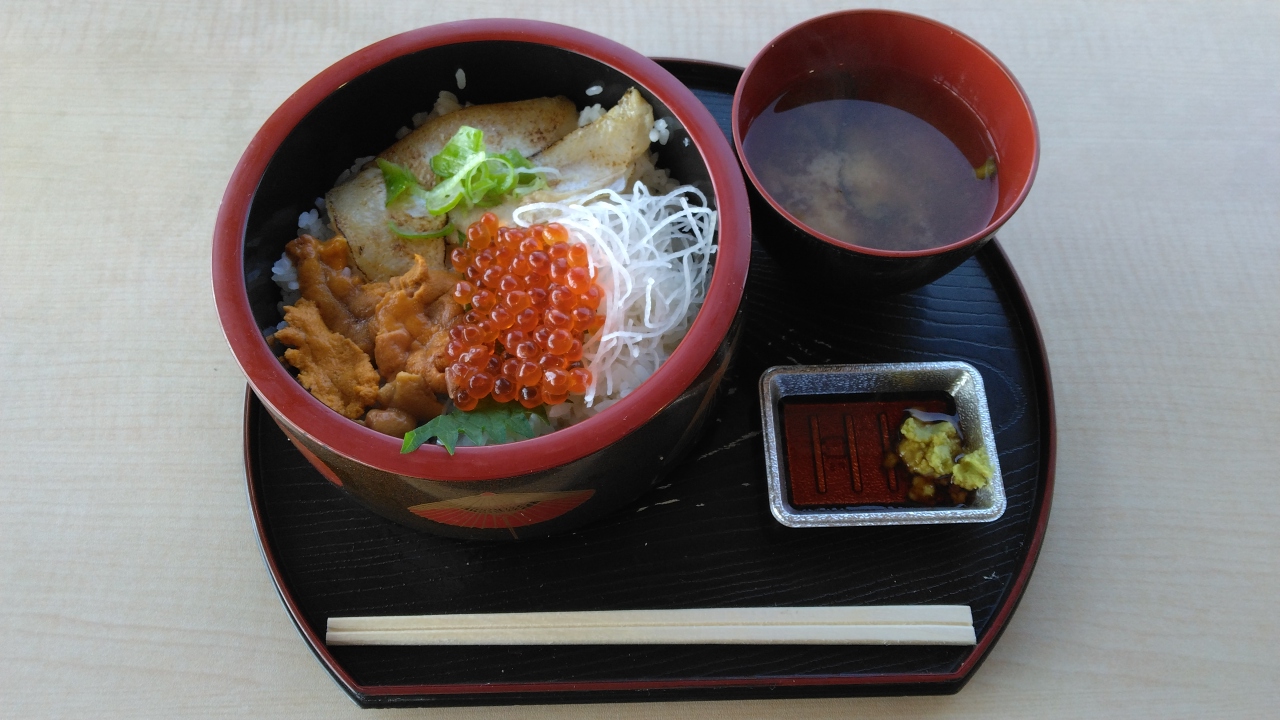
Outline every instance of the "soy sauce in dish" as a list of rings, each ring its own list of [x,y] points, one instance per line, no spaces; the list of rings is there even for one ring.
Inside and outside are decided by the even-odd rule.
[[[743,141],[744,153],[761,185],[779,204],[811,228],[849,244],[876,249],[906,251],[931,249],[957,242],[983,229],[994,213],[998,192],[993,145],[980,121],[958,97],[940,85],[888,70],[872,70],[851,74],[842,71],[814,74],[781,95],[752,122]]]
[[[795,396],[784,399],[781,409],[789,500],[798,509],[844,508],[861,506],[888,507],[951,506],[973,504],[974,494],[962,492],[953,496],[945,491],[936,493],[937,500],[922,503],[911,496],[916,479],[898,456],[902,422],[910,414],[927,421],[948,420],[959,426],[954,399],[945,392],[928,393],[893,393],[840,396]]]

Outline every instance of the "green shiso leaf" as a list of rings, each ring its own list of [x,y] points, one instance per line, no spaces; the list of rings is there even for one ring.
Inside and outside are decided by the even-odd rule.
[[[434,437],[450,454],[454,454],[459,436],[464,434],[476,445],[508,443],[509,435],[530,438],[535,434],[529,419],[531,413],[512,403],[489,403],[470,412],[459,411],[437,417],[404,435],[401,453],[411,453]]]
[[[396,225],[393,221],[388,221],[388,229],[395,235],[401,238],[411,240],[427,240],[446,236],[455,231],[454,225],[448,224],[439,230],[423,233],[416,233],[404,230]]]

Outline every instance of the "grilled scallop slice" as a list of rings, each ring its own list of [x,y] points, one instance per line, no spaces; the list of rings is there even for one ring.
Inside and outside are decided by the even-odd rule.
[[[503,224],[511,224],[513,211],[520,206],[538,202],[556,202],[612,186],[626,193],[644,168],[652,168],[647,155],[650,144],[649,133],[653,123],[653,110],[635,88],[631,88],[608,113],[585,126],[575,130],[558,142],[529,159],[535,166],[554,168],[560,174],[547,174],[548,187],[519,198],[511,198],[492,208],[458,208],[450,212],[449,216],[455,227],[466,228],[486,212],[493,212]]]
[[[381,171],[376,167],[367,167],[347,183],[333,188],[326,197],[329,212],[338,232],[347,238],[354,260],[362,272],[372,281],[383,281],[406,272],[413,267],[413,255],[421,255],[430,269],[446,269],[445,239],[409,240],[397,236],[388,226],[392,222],[407,233],[428,233],[442,229],[448,222],[447,217],[414,217],[402,209],[386,207],[386,193]],[[535,154],[564,137],[576,128],[577,110],[570,100],[559,97],[469,107],[430,120],[389,148],[380,157],[411,169],[425,188],[433,188],[437,179],[430,169],[430,158],[439,152],[462,124],[484,131],[486,146],[490,152],[501,153],[514,148],[527,157]]]
[[[413,217],[402,211],[387,208],[385,186],[381,170],[375,167],[364,169],[348,182],[332,189],[326,197],[329,213],[338,232],[347,238],[352,258],[364,275],[372,281],[383,281],[406,272],[413,267],[413,255],[421,255],[430,269],[445,269],[444,239],[406,240],[391,232],[389,223],[393,222],[407,233],[427,233],[442,229],[448,222],[446,217]]]
[[[380,157],[410,169],[427,189],[434,186],[436,178],[430,167],[430,158],[439,153],[460,127],[465,125],[482,130],[487,151],[496,154],[515,149],[527,158],[542,151],[577,129],[578,112],[572,101],[562,97],[540,98],[522,101],[471,106],[429,120],[386,150]]]
[[[549,192],[542,193],[546,197],[556,195],[562,197],[607,187],[629,175],[635,163],[650,147],[649,133],[654,123],[652,108],[635,88],[630,88],[613,108],[604,115],[587,125],[574,131],[530,160],[536,165],[554,167],[560,172],[559,177],[548,177]]]

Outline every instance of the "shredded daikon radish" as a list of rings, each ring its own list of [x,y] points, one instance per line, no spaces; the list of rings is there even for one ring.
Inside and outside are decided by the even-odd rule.
[[[594,380],[583,396],[570,396],[566,425],[587,418],[622,398],[655,373],[685,335],[704,300],[711,275],[711,256],[715,251],[716,212],[709,207],[706,196],[694,186],[681,186],[664,195],[653,195],[638,181],[629,195],[608,188],[562,202],[528,204],[513,211],[513,222],[524,227],[554,221],[568,228],[572,240],[584,242],[590,250],[590,270],[605,294],[598,312],[604,315],[604,325],[584,340],[583,363]]]

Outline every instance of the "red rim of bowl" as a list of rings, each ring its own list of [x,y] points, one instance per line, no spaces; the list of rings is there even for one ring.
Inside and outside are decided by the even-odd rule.
[[[915,14],[889,10],[864,9],[833,12],[804,21],[782,32],[756,54],[743,72],[736,90],[731,110],[732,133],[735,149],[742,161],[743,170],[752,184],[773,209],[794,225],[813,237],[841,249],[882,257],[918,257],[942,254],[979,241],[991,235],[1011,217],[1027,197],[1038,169],[1039,151],[1038,127],[1030,101],[1023,88],[1006,66],[990,51],[971,37],[941,22]],[[763,56],[783,38],[830,19],[849,15],[879,15],[896,17],[928,24],[951,33],[969,43],[999,68],[1016,90],[1030,118],[1033,144],[1032,160],[1026,180],[1018,195],[1005,211],[991,220],[982,230],[963,239],[947,245],[921,250],[900,251],[873,248],[852,244],[827,235],[809,226],[784,208],[764,188],[747,161],[743,149],[739,113],[743,89]]]
[[[213,288],[222,330],[251,386],[267,407],[307,436],[343,456],[379,470],[415,477],[452,481],[484,480],[522,475],[559,466],[594,453],[639,428],[688,387],[712,359],[738,312],[750,259],[750,224],[745,187],[734,152],[713,117],[686,86],[650,59],[614,41],[567,26],[528,20],[493,19],[461,21],[417,29],[377,42],[335,63],[301,87],[271,115],[249,144],[231,177],[216,220],[213,245]],[[243,240],[250,206],[263,173],[282,141],[313,108],[342,85],[396,57],[434,47],[474,41],[512,41],[550,45],[583,55],[620,71],[665,103],[695,143],[707,165],[719,215],[719,241],[711,283],[704,303],[684,340],[656,373],[631,394],[585,422],[547,435],[513,444],[460,449],[451,457],[441,446],[427,445],[410,454],[400,454],[400,441],[351,422],[315,399],[286,371],[268,347],[249,307],[243,268]]]

